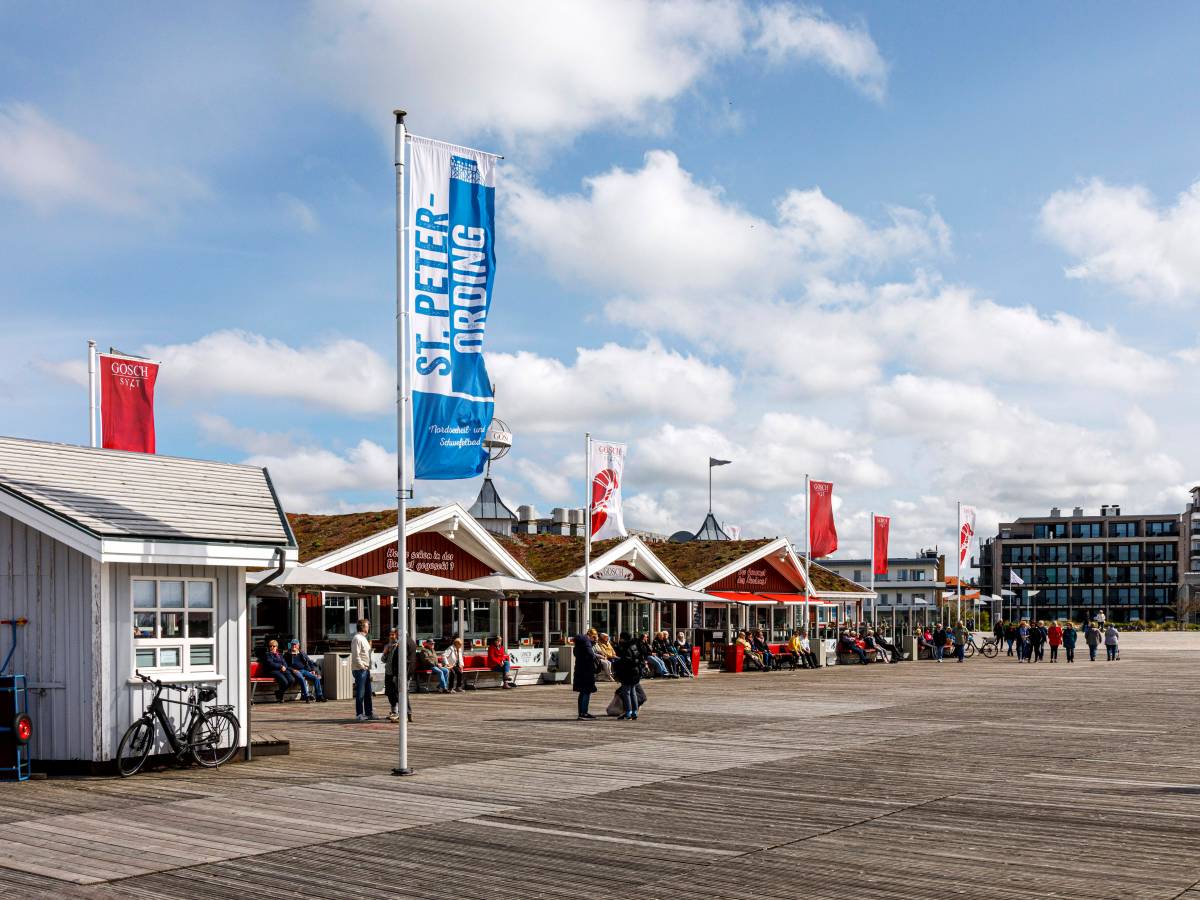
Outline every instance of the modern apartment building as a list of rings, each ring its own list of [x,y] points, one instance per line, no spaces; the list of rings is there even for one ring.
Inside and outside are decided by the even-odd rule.
[[[1182,610],[1190,611],[1190,617],[1194,622],[1200,612],[1200,486],[1191,488],[1191,501],[1184,513],[1181,524],[1182,542],[1187,548],[1188,567],[1180,566],[1183,573],[1180,589],[1186,591],[1186,601],[1181,606]]]
[[[1079,506],[1066,516],[1056,507],[1045,517],[1023,517],[999,525],[999,534],[981,543],[978,561],[980,590],[1005,599],[1004,617],[1083,619],[1102,611],[1115,622],[1167,622],[1177,618],[1177,601],[1192,550],[1190,536],[1182,527],[1186,514],[1124,515],[1117,505],[1102,506],[1099,515],[1086,515]],[[1191,509],[1197,509],[1200,489],[1196,489]],[[1023,584],[1013,584],[1013,572]]]
[[[917,556],[888,558],[888,574],[875,576],[875,589],[878,595],[875,604],[875,618],[890,620],[894,613],[898,622],[931,621],[937,618],[937,596],[944,588],[944,556],[934,549],[921,551]],[[871,560],[867,559],[842,559],[833,558],[821,560],[822,565],[839,575],[863,585],[870,583]],[[869,612],[869,603],[864,605],[864,610]]]

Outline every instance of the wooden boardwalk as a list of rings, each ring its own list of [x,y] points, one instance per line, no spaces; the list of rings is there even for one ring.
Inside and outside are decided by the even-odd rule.
[[[838,667],[818,672],[724,675],[647,683],[650,701],[639,722],[575,722],[573,693],[560,686],[416,698],[411,778],[394,778],[395,725],[353,723],[347,703],[255,707],[255,729],[291,740],[291,753],[209,771],[162,770],[127,779],[83,778],[0,785],[0,897],[238,898],[610,898],[1003,898],[1094,897],[1200,898],[1200,681],[1195,674],[1196,650],[1146,641],[1118,662],[1024,665],[1008,660]],[[609,691],[596,696],[600,714]]]

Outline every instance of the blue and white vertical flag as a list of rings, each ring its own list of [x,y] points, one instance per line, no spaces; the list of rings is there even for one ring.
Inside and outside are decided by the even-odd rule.
[[[410,137],[407,270],[411,338],[409,359],[413,417],[414,477],[420,479],[460,479],[481,475],[487,458],[482,442],[494,413],[493,393],[482,353],[494,279],[495,155],[414,136]]]

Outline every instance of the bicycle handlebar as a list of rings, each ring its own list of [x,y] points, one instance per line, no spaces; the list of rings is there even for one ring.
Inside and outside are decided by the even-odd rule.
[[[159,689],[165,688],[177,691],[181,693],[186,693],[188,689],[182,686],[167,683],[163,683],[161,680],[153,679],[139,672],[134,672],[142,682],[154,684]]]

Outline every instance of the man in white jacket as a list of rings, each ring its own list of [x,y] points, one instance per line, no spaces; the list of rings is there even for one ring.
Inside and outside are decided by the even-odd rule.
[[[371,684],[371,642],[367,636],[370,626],[368,619],[361,619],[357,625],[357,630],[351,641],[351,665],[354,687],[356,717],[358,721],[374,720],[373,706]]]

